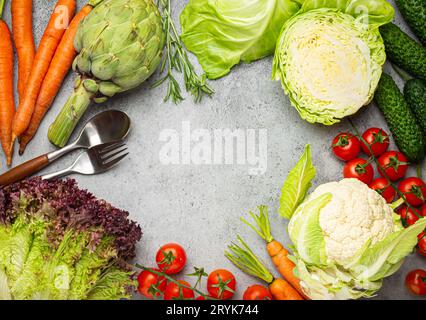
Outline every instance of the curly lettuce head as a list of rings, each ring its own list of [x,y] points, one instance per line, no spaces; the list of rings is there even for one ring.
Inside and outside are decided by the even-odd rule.
[[[302,118],[312,123],[321,123],[327,125],[332,125],[344,117],[354,114],[363,106],[371,101],[382,72],[382,66],[385,62],[386,58],[384,45],[378,29],[374,28],[357,18],[338,9],[321,8],[299,13],[285,23],[276,48],[273,76],[281,81],[285,91]]]

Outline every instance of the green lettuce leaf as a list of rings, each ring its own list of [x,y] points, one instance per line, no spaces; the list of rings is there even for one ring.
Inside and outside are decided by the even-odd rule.
[[[361,280],[366,279],[370,281],[375,281],[381,279],[390,275],[397,271],[403,260],[406,256],[412,252],[418,241],[417,237],[426,227],[426,218],[422,218],[413,225],[407,228],[391,234],[381,241],[366,250],[358,262],[357,265],[352,268],[357,275],[356,277]]]
[[[224,76],[230,72],[231,68],[242,61],[248,63],[265,57],[273,53],[283,23],[300,9],[300,0],[190,0],[180,16],[182,31],[181,37],[186,47],[196,55],[207,76],[211,79],[216,79]]]
[[[130,272],[125,272],[116,268],[112,267],[102,275],[96,284],[90,291],[88,295],[88,300],[112,300],[127,299],[131,298],[130,290],[125,289],[138,286],[131,278],[133,274]]]
[[[281,216],[290,219],[297,208],[303,201],[309,189],[312,185],[312,180],[315,178],[316,170],[312,163],[310,145],[307,145],[303,154],[294,168],[291,170],[284,183],[280,199],[280,206],[279,211]]]

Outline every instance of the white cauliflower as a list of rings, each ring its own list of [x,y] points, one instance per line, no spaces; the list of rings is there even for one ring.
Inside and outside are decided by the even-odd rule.
[[[324,234],[327,258],[342,264],[357,253],[370,238],[372,245],[383,239],[394,231],[393,212],[384,199],[375,191],[371,189],[365,184],[356,179],[345,179],[338,182],[333,182],[321,185],[311,194],[310,199],[314,199],[324,194],[328,193],[332,193],[332,200],[324,207],[320,210],[319,222]]]

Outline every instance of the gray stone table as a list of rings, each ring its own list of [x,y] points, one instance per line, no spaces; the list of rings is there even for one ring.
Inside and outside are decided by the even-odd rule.
[[[242,235],[273,271],[266,253],[263,242],[239,220],[240,216],[262,204],[269,205],[273,233],[279,241],[289,246],[290,241],[286,232],[286,222],[277,215],[279,197],[282,184],[288,172],[302,153],[305,144],[310,143],[313,150],[313,160],[318,172],[314,185],[341,179],[343,164],[333,157],[329,147],[332,139],[338,132],[351,129],[347,120],[332,127],[310,124],[302,120],[290,104],[279,83],[271,81],[271,57],[251,64],[238,66],[226,77],[211,83],[216,92],[212,99],[205,99],[199,104],[195,104],[190,96],[181,104],[163,103],[166,87],[150,89],[150,86],[158,75],[136,90],[116,97],[104,104],[92,106],[82,121],[105,109],[119,109],[128,113],[133,120],[133,128],[128,140],[130,157],[110,172],[97,176],[76,176],[80,186],[107,200],[116,206],[128,210],[132,219],[137,220],[143,228],[144,236],[138,247],[138,261],[148,266],[155,265],[155,254],[160,245],[169,242],[178,242],[186,248],[188,256],[188,266],[184,273],[192,272],[191,264],[211,271],[216,268],[228,268],[236,275],[238,282],[236,297],[241,298],[246,286],[260,282],[242,273],[224,257],[224,250],[237,234]],[[191,130],[200,129],[214,130],[219,129],[254,129],[258,134],[262,128],[267,130],[267,168],[263,174],[249,175],[250,165],[166,165],[161,161],[160,152],[165,143],[160,140],[160,134],[173,130],[180,132],[186,123],[190,124]],[[44,121],[35,139],[28,147],[24,157],[15,156],[13,164],[18,164],[39,154],[55,150],[46,138],[47,129],[71,92],[74,75],[69,74],[51,110]],[[407,259],[401,270],[385,281],[377,299],[416,299],[404,288],[404,278],[409,269],[426,267],[426,259],[414,254]],[[361,130],[373,126],[388,128],[376,106],[372,105],[363,109],[353,118]],[[35,0],[34,21],[34,31],[38,43],[55,1]],[[65,167],[76,157],[74,153],[44,171],[48,172]],[[175,22],[187,1],[172,1]],[[5,19],[10,24],[10,1],[7,1]],[[397,12],[396,21],[404,30],[409,31]],[[190,55],[195,66],[201,71],[195,57]],[[395,75],[390,66],[386,66],[387,71]],[[80,7],[86,2],[78,0]],[[2,171],[6,167],[3,159]]]

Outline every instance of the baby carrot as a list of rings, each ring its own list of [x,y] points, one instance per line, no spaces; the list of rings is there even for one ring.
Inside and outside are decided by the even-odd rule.
[[[274,279],[273,275],[269,271],[241,238],[239,236],[238,239],[243,246],[234,243],[229,246],[228,245],[229,251],[225,252],[225,256],[240,269],[247,274],[254,276],[268,283],[270,291],[274,299],[279,300],[304,300],[304,299],[293,286],[283,279]]]
[[[57,48],[41,87],[31,119],[30,124],[25,133],[21,136],[19,153],[23,154],[27,144],[31,141],[38,129],[41,122],[56,96],[61,86],[64,79],[71,67],[74,59],[77,53],[74,48],[74,39],[80,22],[89,14],[93,6],[85,5],[71,22],[68,28],[64,34]]]
[[[12,30],[14,42],[18,58],[18,91],[20,99],[23,97],[27,80],[31,71],[35,54],[35,47],[32,26],[32,14],[33,0],[12,0],[11,4],[12,26]]]
[[[299,293],[301,295],[307,298],[304,293],[300,285],[300,280],[294,275],[294,271],[295,265],[288,257],[289,252],[285,249],[283,245],[274,239],[271,233],[270,229],[270,225],[267,208],[266,206],[259,206],[260,215],[250,214],[256,223],[257,227],[247,222],[246,220],[242,219],[241,220],[256,232],[267,244],[266,248],[276,268],[282,277],[288,281]]]
[[[1,19],[6,0],[0,0],[0,33],[1,37],[0,46],[0,119],[0,140],[7,159],[7,164],[10,165],[12,157],[12,148],[11,150],[10,145],[12,130],[12,123],[15,111],[13,88],[13,67],[14,59],[13,46],[10,31],[6,23]]]
[[[35,105],[41,86],[57,47],[68,25],[66,22],[74,15],[76,4],[75,0],[58,0],[56,6],[41,40],[40,44],[35,57],[32,69],[27,82],[24,95],[19,104],[19,106],[14,118],[12,133],[12,148],[16,137],[19,137],[28,128],[34,109]]]

